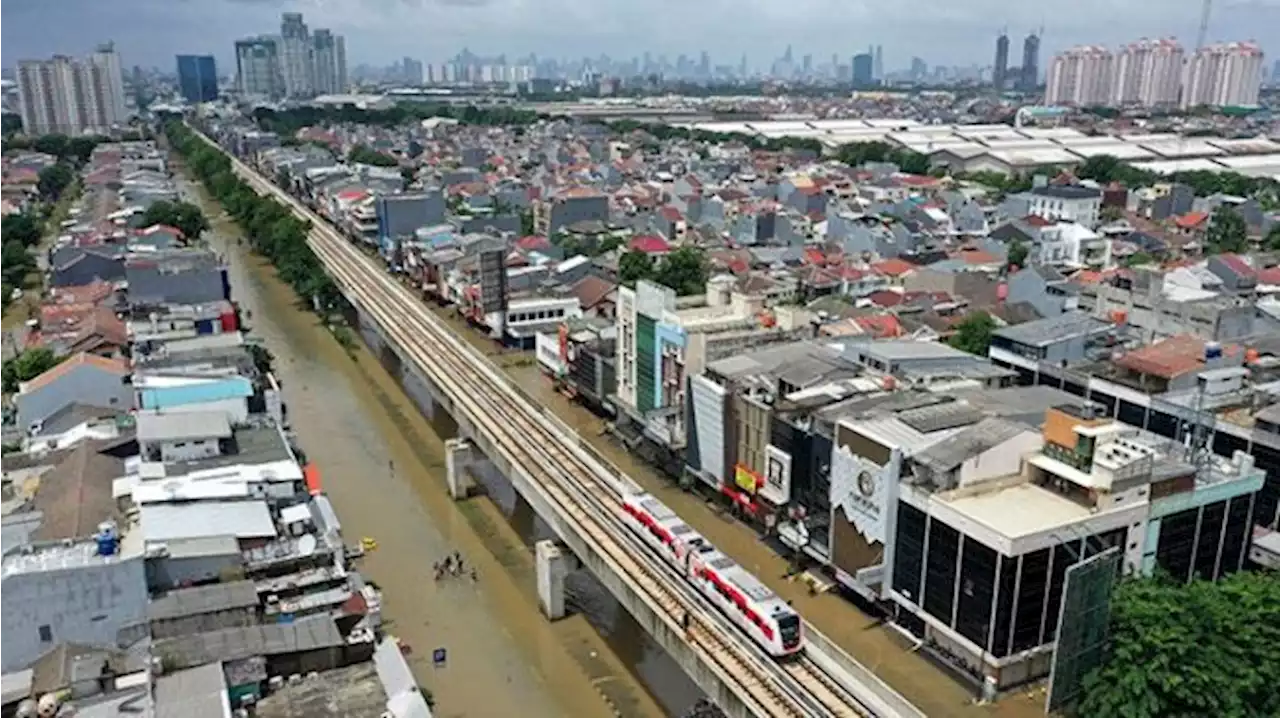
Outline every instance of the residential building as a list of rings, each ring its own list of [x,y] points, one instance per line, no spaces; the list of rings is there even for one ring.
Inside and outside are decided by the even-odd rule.
[[[86,353],[82,353],[65,360],[37,377],[21,385],[14,401],[17,411],[17,424],[24,429],[38,434],[44,421],[71,404],[82,404],[125,411],[132,408],[133,391],[125,380],[131,371],[123,360],[106,358]]]
[[[1099,46],[1081,46],[1067,50],[1054,58],[1048,73],[1045,100],[1046,104],[1084,107],[1109,104],[1111,100],[1112,76],[1114,59],[1111,51]]]
[[[235,44],[237,67],[237,90],[243,95],[271,98],[284,97],[285,89],[279,39],[267,36],[239,40]]]
[[[1170,106],[1177,104],[1181,88],[1183,61],[1183,48],[1174,38],[1152,40],[1144,38],[1136,42],[1123,46],[1115,59],[1115,73],[1112,85],[1111,104],[1123,106],[1134,105],[1145,107]]]
[[[328,29],[316,29],[312,37],[312,59],[313,63],[314,91],[316,95],[339,94],[346,93],[348,88],[347,71],[347,64],[345,52],[345,40],[343,36],[335,35]]]
[[[1182,83],[1181,108],[1187,108],[1205,105],[1218,107],[1233,106],[1257,107],[1262,76],[1263,52],[1257,44],[1252,42],[1232,42],[1205,46],[1196,50],[1187,61]]]
[[[996,41],[995,58],[992,79],[994,88],[998,93],[1008,89],[1008,61],[1010,41],[1007,32],[1002,31]]]
[[[1026,92],[1034,91],[1039,84],[1040,69],[1039,64],[1040,38],[1038,34],[1032,32],[1024,39],[1022,63],[1020,67],[1019,90]]]
[[[309,31],[301,13],[288,12],[281,15],[280,52],[280,61],[285,97],[300,98],[309,97],[315,94],[314,51]]]
[[[214,57],[210,55],[177,55],[177,66],[179,89],[182,96],[189,103],[195,104],[215,101],[218,96],[218,81]]]
[[[1024,200],[1028,203],[1026,213],[1050,220],[1064,220],[1077,223],[1089,229],[1098,227],[1103,193],[1098,189],[1077,185],[1044,184],[1033,188],[1027,192],[1017,196],[1018,200]]]
[[[83,60],[60,55],[44,61],[19,61],[17,71],[20,113],[25,131],[32,134],[60,133],[70,135],[108,133],[113,126],[125,124],[127,117],[119,60],[111,45],[105,45]]]
[[[393,238],[413,235],[418,229],[442,225],[445,221],[445,201],[442,193],[437,189],[426,192],[379,196],[376,200],[376,209],[378,224],[379,237]]]
[[[535,232],[543,236],[551,237],[561,230],[582,221],[593,220],[608,223],[610,218],[609,196],[603,193],[588,187],[572,187],[556,193],[549,199],[534,203]]]

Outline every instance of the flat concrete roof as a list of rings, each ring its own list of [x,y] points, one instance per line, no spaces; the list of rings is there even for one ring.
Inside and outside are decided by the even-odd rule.
[[[956,512],[1010,539],[1015,539],[1044,531],[1055,526],[1065,525],[1088,519],[1092,514],[1089,509],[1057,494],[1029,483],[1024,483],[974,495],[942,500]]]

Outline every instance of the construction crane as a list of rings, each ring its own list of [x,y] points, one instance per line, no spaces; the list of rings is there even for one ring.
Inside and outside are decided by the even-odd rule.
[[[1205,44],[1211,12],[1212,0],[1204,0],[1202,7],[1195,48],[1197,50],[1203,48]]]

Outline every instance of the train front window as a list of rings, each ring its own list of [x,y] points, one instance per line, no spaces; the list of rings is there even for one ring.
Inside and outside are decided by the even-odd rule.
[[[799,643],[801,626],[799,616],[792,614],[778,618],[779,631],[783,647],[790,648],[795,646]]]

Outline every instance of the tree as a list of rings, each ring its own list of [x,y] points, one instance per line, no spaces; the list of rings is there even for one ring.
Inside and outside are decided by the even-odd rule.
[[[674,290],[681,296],[694,295],[704,292],[708,273],[708,266],[702,250],[695,247],[680,247],[666,256],[659,262],[653,278],[657,282]]]
[[[1138,251],[1125,259],[1123,264],[1127,267],[1135,267],[1153,263],[1156,259],[1150,254],[1143,251]]]
[[[32,144],[32,149],[38,152],[44,153],[61,157],[66,153],[69,141],[67,135],[57,134],[48,134],[36,138]]]
[[[1116,156],[1102,154],[1089,157],[1084,164],[1077,168],[1076,175],[1082,179],[1088,179],[1103,183],[1108,183],[1117,179],[1118,171],[1121,166],[1120,160]]]
[[[15,288],[22,288],[25,284],[25,280],[28,274],[36,268],[34,257],[28,252],[26,247],[19,241],[6,239],[3,243],[2,250],[2,275],[6,290],[5,299],[8,300],[8,293]]]
[[[385,167],[395,167],[399,165],[399,161],[393,157],[378,151],[372,149],[364,145],[356,144],[348,154],[348,161],[352,163],[363,164]]]
[[[1226,204],[1221,204],[1214,210],[1206,236],[1206,243],[1208,251],[1213,254],[1234,253],[1246,251],[1248,247],[1247,236],[1247,227],[1243,219],[1233,208]]]
[[[957,325],[955,334],[951,338],[949,343],[953,347],[969,353],[981,356],[986,356],[992,339],[992,334],[996,326],[995,320],[988,314],[982,311],[978,311],[970,314]]]
[[[1273,251],[1280,251],[1280,223],[1276,223],[1271,228],[1263,241],[1263,247],[1268,250]]]
[[[17,213],[4,216],[0,232],[5,243],[15,240],[25,247],[33,247],[40,241],[42,234],[40,222],[28,213]]]
[[[39,347],[26,350],[11,360],[4,362],[2,369],[3,391],[7,393],[17,392],[20,383],[32,380],[58,364],[62,360],[54,354],[52,350],[44,347]]]
[[[149,206],[143,216],[143,222],[145,226],[161,224],[170,226],[179,229],[188,241],[195,241],[209,226],[208,220],[198,206],[185,202],[178,202],[158,201]]]
[[[1026,260],[1028,256],[1029,251],[1025,244],[1015,240],[1010,246],[1008,251],[1007,262],[1010,269],[1025,267]]]
[[[1240,572],[1216,582],[1198,581],[1186,585],[1159,578],[1133,579],[1120,583],[1112,600],[1111,635],[1106,662],[1085,676],[1083,697],[1076,713],[1093,718],[1156,718],[1166,716],[1280,716],[1280,652],[1280,578],[1274,573]]]
[[[646,253],[635,251],[629,251],[620,256],[619,263],[619,281],[632,288],[639,280],[652,278],[654,274],[654,263],[652,257]]]
[[[60,162],[44,168],[39,173],[37,186],[40,193],[46,199],[56,201],[62,193],[74,180],[74,172],[64,164]]]
[[[522,236],[526,236],[533,235],[535,226],[533,214],[531,210],[525,210],[520,213],[521,229]]]
[[[1114,222],[1118,221],[1124,217],[1124,212],[1122,208],[1114,205],[1108,205],[1101,208],[1100,217],[1104,222]]]

